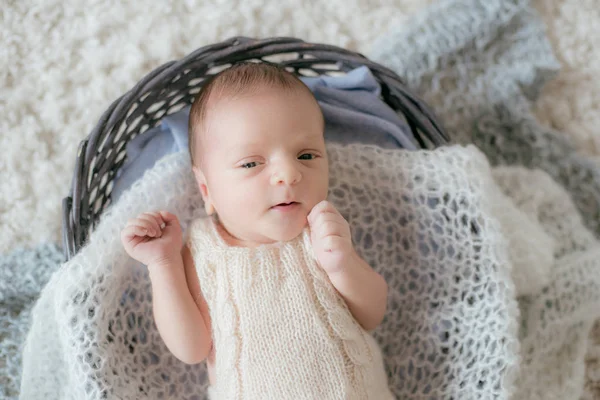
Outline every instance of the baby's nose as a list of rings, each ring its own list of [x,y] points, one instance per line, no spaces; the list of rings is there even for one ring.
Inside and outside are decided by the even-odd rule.
[[[274,185],[278,185],[283,184],[292,185],[296,184],[300,181],[302,177],[300,171],[296,168],[290,165],[280,165],[274,169],[274,171],[271,177],[271,183]]]

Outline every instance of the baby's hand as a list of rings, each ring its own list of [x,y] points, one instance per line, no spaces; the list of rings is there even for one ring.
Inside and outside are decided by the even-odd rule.
[[[137,218],[129,220],[127,224],[121,233],[121,241],[127,253],[136,260],[146,265],[161,263],[167,263],[175,257],[179,257],[182,247],[182,231],[178,220],[176,216],[166,211],[141,213]]]
[[[337,272],[343,269],[344,265],[354,256],[355,252],[352,243],[350,228],[348,223],[329,201],[322,201],[315,206],[308,215],[308,220],[311,231],[311,240],[316,257],[322,268],[329,274]]]

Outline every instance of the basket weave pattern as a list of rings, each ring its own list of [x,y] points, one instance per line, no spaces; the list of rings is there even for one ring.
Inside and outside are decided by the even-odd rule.
[[[169,62],[157,68],[136,84],[133,88],[111,104],[87,138],[80,143],[77,155],[70,193],[63,201],[63,241],[65,256],[69,260],[84,245],[89,234],[98,221],[102,213],[110,204],[113,180],[125,160],[127,141],[157,125],[164,116],[172,114],[191,104],[207,78],[236,63],[249,61],[277,63],[298,76],[309,76],[342,74],[363,65],[368,67],[381,86],[383,100],[397,112],[403,114],[422,148],[433,148],[447,143],[448,137],[425,104],[411,93],[399,77],[392,71],[368,59],[360,54],[330,45],[308,43],[294,38],[275,38],[259,40],[243,37],[236,37],[219,43],[202,47],[178,61]]]

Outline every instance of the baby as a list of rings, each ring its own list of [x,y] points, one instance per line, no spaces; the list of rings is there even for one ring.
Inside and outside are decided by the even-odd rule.
[[[191,222],[185,244],[177,217],[166,211],[144,213],[128,222],[121,235],[122,242],[129,256],[148,266],[152,286],[154,318],[161,337],[174,356],[189,365],[207,360],[211,399],[391,399],[380,350],[368,331],[375,329],[385,316],[388,284],[354,250],[348,223],[326,198],[328,191],[328,163],[324,138],[324,120],[318,104],[309,89],[295,76],[279,67],[267,64],[247,63],[236,65],[222,72],[205,84],[191,108],[189,123],[189,147],[194,174],[209,217]]]

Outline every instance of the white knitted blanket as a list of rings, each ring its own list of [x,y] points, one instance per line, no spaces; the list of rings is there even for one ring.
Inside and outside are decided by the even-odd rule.
[[[391,388],[398,398],[523,399],[577,398],[582,388],[583,355],[589,326],[600,308],[600,251],[594,238],[584,227],[568,196],[545,173],[516,167],[491,170],[484,156],[473,147],[450,147],[432,151],[404,152],[359,145],[341,147],[329,145],[332,175],[329,198],[350,222],[357,249],[370,264],[384,275],[391,288],[385,321],[374,334],[382,348]],[[112,398],[195,399],[204,397],[206,386],[204,366],[186,366],[168,353],[153,323],[150,284],[144,268],[131,262],[120,245],[119,234],[127,219],[147,209],[166,208],[178,215],[186,227],[191,219],[202,215],[201,199],[194,184],[186,155],[181,153],[162,160],[107,213],[83,249],[53,275],[32,311],[32,324],[23,354],[22,399],[91,399]],[[515,298],[520,293],[521,318]]]
[[[562,133],[538,123],[531,112],[536,109],[546,116],[542,119],[578,138],[579,144],[586,141],[587,150],[593,152],[592,130],[597,113],[593,113],[596,94],[589,96],[598,81],[587,74],[575,73],[574,63],[593,71],[598,59],[589,46],[583,46],[566,33],[576,31],[579,37],[591,36],[584,22],[586,18],[597,20],[597,4],[591,9],[586,9],[586,1],[542,0],[536,2],[542,9],[547,22],[552,12],[563,15],[547,30],[528,0],[447,0],[438,2],[411,20],[411,24],[396,24],[373,48],[369,55],[404,77],[411,88],[422,96],[441,118],[455,142],[474,143],[485,153],[492,165],[510,165],[543,170],[566,190],[583,219],[583,224],[600,238],[600,163],[598,158],[587,157]],[[589,339],[586,360],[586,387],[582,396],[587,399],[600,399],[600,320]],[[560,378],[550,369],[546,378],[550,387],[566,380],[578,387],[585,368],[577,363]],[[554,44],[560,42],[557,54],[564,68],[558,79],[554,78],[560,66],[552,51],[546,32]],[[570,358],[582,350],[583,336],[572,342]],[[579,398],[579,389],[565,398]],[[546,398],[563,398],[564,393],[560,392]],[[583,335],[589,328],[584,325],[577,335]],[[583,123],[583,114],[595,116]],[[580,21],[570,27],[567,21]],[[565,217],[564,224],[571,225],[570,220]],[[581,104],[589,111],[582,113]],[[585,275],[582,279],[594,279]]]

